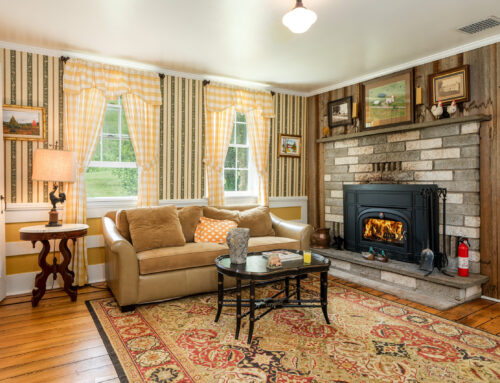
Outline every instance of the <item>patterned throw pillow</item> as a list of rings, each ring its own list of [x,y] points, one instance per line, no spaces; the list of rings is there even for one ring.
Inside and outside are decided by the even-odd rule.
[[[237,227],[237,223],[233,221],[229,220],[218,220],[205,217],[201,217],[196,229],[194,236],[194,242],[203,242],[222,243],[226,243],[226,238],[229,231],[230,230]]]

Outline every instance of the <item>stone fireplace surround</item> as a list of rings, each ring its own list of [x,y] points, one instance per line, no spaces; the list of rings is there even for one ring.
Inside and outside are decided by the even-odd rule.
[[[450,308],[464,302],[480,297],[482,293],[481,284],[488,282],[488,277],[480,274],[480,206],[479,133],[481,121],[487,120],[488,116],[478,115],[423,123],[351,134],[320,139],[325,146],[324,182],[325,200],[325,224],[332,229],[333,234],[344,236],[343,186],[355,184],[434,184],[448,191],[446,210],[446,239],[449,264],[447,271],[453,273],[457,271],[456,243],[459,236],[470,238],[470,274],[468,278],[447,276],[435,271],[428,276],[414,264],[391,260],[387,263],[364,260],[360,254],[342,250],[326,249],[317,251],[333,259],[330,273],[334,276],[442,310]],[[442,205],[440,204],[439,228],[442,235]]]
[[[423,184],[435,184],[448,190],[446,211],[447,217],[446,237],[450,271],[456,271],[456,239],[461,236],[469,238],[470,244],[470,273],[480,273],[480,250],[479,246],[480,230],[479,171],[479,121],[457,124],[450,119],[449,124],[404,131],[375,134],[353,138],[340,139],[325,143],[325,216],[326,226],[332,228],[335,234],[343,235],[343,185],[373,183]],[[440,233],[442,233],[442,217],[440,217]]]

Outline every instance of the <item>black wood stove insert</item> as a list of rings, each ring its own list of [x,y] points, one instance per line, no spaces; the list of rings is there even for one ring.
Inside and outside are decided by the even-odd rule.
[[[366,251],[371,247],[380,250],[384,250],[388,258],[413,263],[419,263],[422,246],[429,247],[434,250],[439,246],[439,200],[433,196],[437,193],[433,193],[424,200],[422,190],[426,189],[437,190],[437,185],[366,184],[368,185],[344,185],[343,189],[344,199],[344,249],[357,252]]]

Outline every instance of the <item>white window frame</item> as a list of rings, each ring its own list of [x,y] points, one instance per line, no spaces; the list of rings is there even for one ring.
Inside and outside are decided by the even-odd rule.
[[[104,133],[104,125],[99,137],[100,147],[100,157],[102,160],[103,154],[103,138],[114,139],[119,141],[130,138],[130,135],[122,134],[122,120],[121,116],[123,105],[121,101],[117,104],[108,103],[106,107],[106,112],[108,108],[117,110],[120,117],[118,120],[118,133]],[[137,162],[105,161],[91,161],[88,167],[107,168],[137,168]],[[121,196],[117,196],[113,197],[97,197],[87,198],[88,201],[98,202],[115,201],[120,201],[124,202],[129,201],[137,201],[137,196],[129,196],[125,197]],[[122,144],[120,141],[119,146],[119,160],[122,156]]]
[[[237,125],[246,125],[247,140],[245,145],[241,144],[230,144],[228,148],[230,147],[241,148],[248,148],[248,178],[247,182],[248,188],[246,191],[224,191],[224,196],[234,200],[237,203],[238,200],[242,200],[240,202],[249,198],[253,199],[257,197],[257,190],[256,185],[258,180],[250,142],[248,131],[248,122],[237,121],[237,113],[235,110],[234,115],[233,131],[236,129]],[[233,170],[237,170],[240,168],[227,168],[224,166],[223,171],[225,172],[226,169]],[[224,164],[225,166],[225,158],[224,160]]]

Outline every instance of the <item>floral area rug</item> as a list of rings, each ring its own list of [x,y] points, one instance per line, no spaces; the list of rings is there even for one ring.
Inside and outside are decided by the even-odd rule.
[[[242,382],[302,383],[341,382],[500,382],[500,338],[339,284],[330,280],[328,309],[331,325],[326,324],[320,308],[284,308],[275,310],[256,322],[252,343],[247,345],[248,317],[243,318],[239,340],[234,340],[235,314],[232,308],[224,308],[219,323],[214,323],[217,304],[217,294],[207,294],[155,304],[143,305],[128,313],[121,313],[112,297],[86,302],[107,347],[122,382],[215,382],[219,383]],[[310,277],[302,282],[302,299],[319,296],[319,278]],[[257,297],[270,296],[281,288],[280,282],[256,288]],[[248,289],[244,289],[243,298],[248,297]]]

